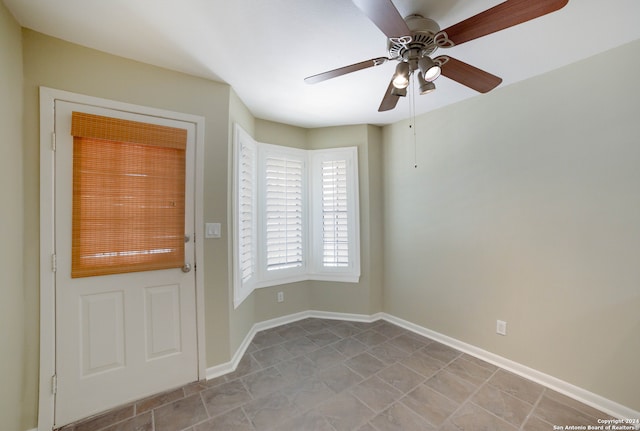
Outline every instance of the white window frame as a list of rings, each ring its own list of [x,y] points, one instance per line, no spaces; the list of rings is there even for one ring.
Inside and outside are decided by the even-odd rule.
[[[234,127],[233,158],[233,264],[234,308],[238,307],[255,289],[307,280],[316,280],[358,283],[360,275],[359,191],[358,186],[357,147],[347,147],[319,150],[305,150],[257,142],[236,123]],[[267,204],[266,183],[266,162],[269,157],[283,158],[300,161],[303,167],[302,184],[302,261],[300,266],[268,271],[267,266],[267,257],[266,208]],[[322,162],[335,160],[346,161],[348,169],[347,173],[349,210],[348,215],[348,240],[349,259],[347,267],[328,267],[323,264],[322,213]],[[254,157],[256,163],[253,169],[254,181],[252,181],[251,202],[254,212],[251,218],[254,222],[249,228],[252,232],[251,251],[254,269],[250,277],[243,280],[241,264],[242,246],[240,215],[242,202],[240,198],[241,186],[243,180],[240,166],[243,146]]]

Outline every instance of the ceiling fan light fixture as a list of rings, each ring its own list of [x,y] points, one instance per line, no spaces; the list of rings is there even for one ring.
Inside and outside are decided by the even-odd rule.
[[[433,92],[436,88],[435,84],[431,81],[427,81],[423,78],[422,73],[418,73],[418,79],[419,89],[420,95],[424,95]]]
[[[425,56],[418,61],[418,65],[424,79],[424,80],[429,82],[433,81],[439,77],[441,73],[441,67],[429,57]]]
[[[407,95],[407,88],[403,88],[401,89],[397,88],[394,86],[391,91],[391,94],[395,96],[406,97]]]
[[[409,84],[409,80],[410,70],[408,63],[404,62],[400,62],[396,67],[396,71],[393,77],[393,86],[398,89],[403,89],[407,88]]]

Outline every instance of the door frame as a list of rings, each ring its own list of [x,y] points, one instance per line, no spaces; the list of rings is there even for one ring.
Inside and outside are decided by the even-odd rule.
[[[38,431],[51,431],[54,425],[55,403],[55,373],[56,367],[55,344],[55,242],[55,138],[54,134],[55,114],[54,109],[56,100],[97,106],[122,111],[188,122],[196,125],[195,152],[194,192],[195,268],[204,268],[203,261],[204,220],[203,213],[204,159],[203,155],[204,149],[205,118],[200,116],[170,111],[99,98],[40,86],[40,266],[40,358]],[[198,379],[203,380],[206,375],[206,365],[204,303],[204,270],[195,270]]]

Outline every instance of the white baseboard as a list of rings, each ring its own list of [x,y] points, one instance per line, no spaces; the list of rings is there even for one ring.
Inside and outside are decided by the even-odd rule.
[[[617,418],[624,419],[640,418],[640,412],[564,381],[516,362],[469,344],[386,313],[377,313],[372,315],[354,314],[309,310],[256,323],[245,337],[230,361],[207,369],[206,375],[208,380],[234,371],[257,332],[308,318],[317,318],[365,322],[371,322],[382,319],[413,332],[444,344],[509,371],[513,373],[542,385]]]
[[[367,322],[372,322],[381,318],[383,313],[378,313],[374,315],[350,314],[311,310],[300,312],[256,323],[252,327],[243,340],[230,361],[206,369],[206,379],[209,380],[229,373],[235,371],[239,363],[257,332],[291,323],[308,318],[315,318]]]
[[[349,321],[364,322],[369,323],[378,320],[385,315],[382,313],[377,313],[372,315],[356,314],[343,313],[312,310],[308,312],[310,314],[306,317],[329,319],[334,320],[342,320]]]
[[[381,318],[383,313],[378,313],[374,315],[352,314],[310,310],[300,312],[256,323],[252,327],[243,340],[230,361],[206,369],[206,379],[209,380],[229,373],[235,371],[239,363],[257,332],[291,323],[308,318],[315,318],[367,322],[372,322]]]
[[[640,412],[637,411],[562,380],[472,345],[412,323],[389,314],[383,313],[383,319],[420,335],[427,337],[485,361],[572,398],[612,416],[622,419],[640,418]]]

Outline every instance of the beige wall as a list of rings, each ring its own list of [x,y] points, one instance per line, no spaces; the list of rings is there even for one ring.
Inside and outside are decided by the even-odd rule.
[[[524,364],[640,411],[640,374],[637,367],[640,354],[640,135],[638,77],[640,73],[639,41],[564,68],[422,116],[417,121],[419,168],[413,169],[413,146],[407,144],[408,130],[406,122],[384,128],[385,264],[385,311],[394,315]],[[495,334],[496,318],[509,322],[506,338]],[[602,65],[616,71],[603,81]]]
[[[23,281],[23,200],[22,135],[23,100],[21,86],[23,80],[21,31],[19,25],[0,1],[0,95],[0,176],[0,274],[2,274],[0,309],[0,408],[1,428],[9,430],[22,430],[32,423],[31,418],[24,421],[22,415],[23,380],[26,376],[23,364],[24,352],[23,314],[24,310]]]
[[[382,128],[369,125],[367,129],[367,174],[368,190],[366,195],[361,195],[361,202],[366,200],[368,207],[368,225],[367,230],[364,234],[369,240],[363,257],[367,260],[365,267],[368,273],[369,292],[369,313],[373,314],[383,310],[384,248],[383,244],[384,232],[383,220],[384,210],[383,179],[383,151]]]

